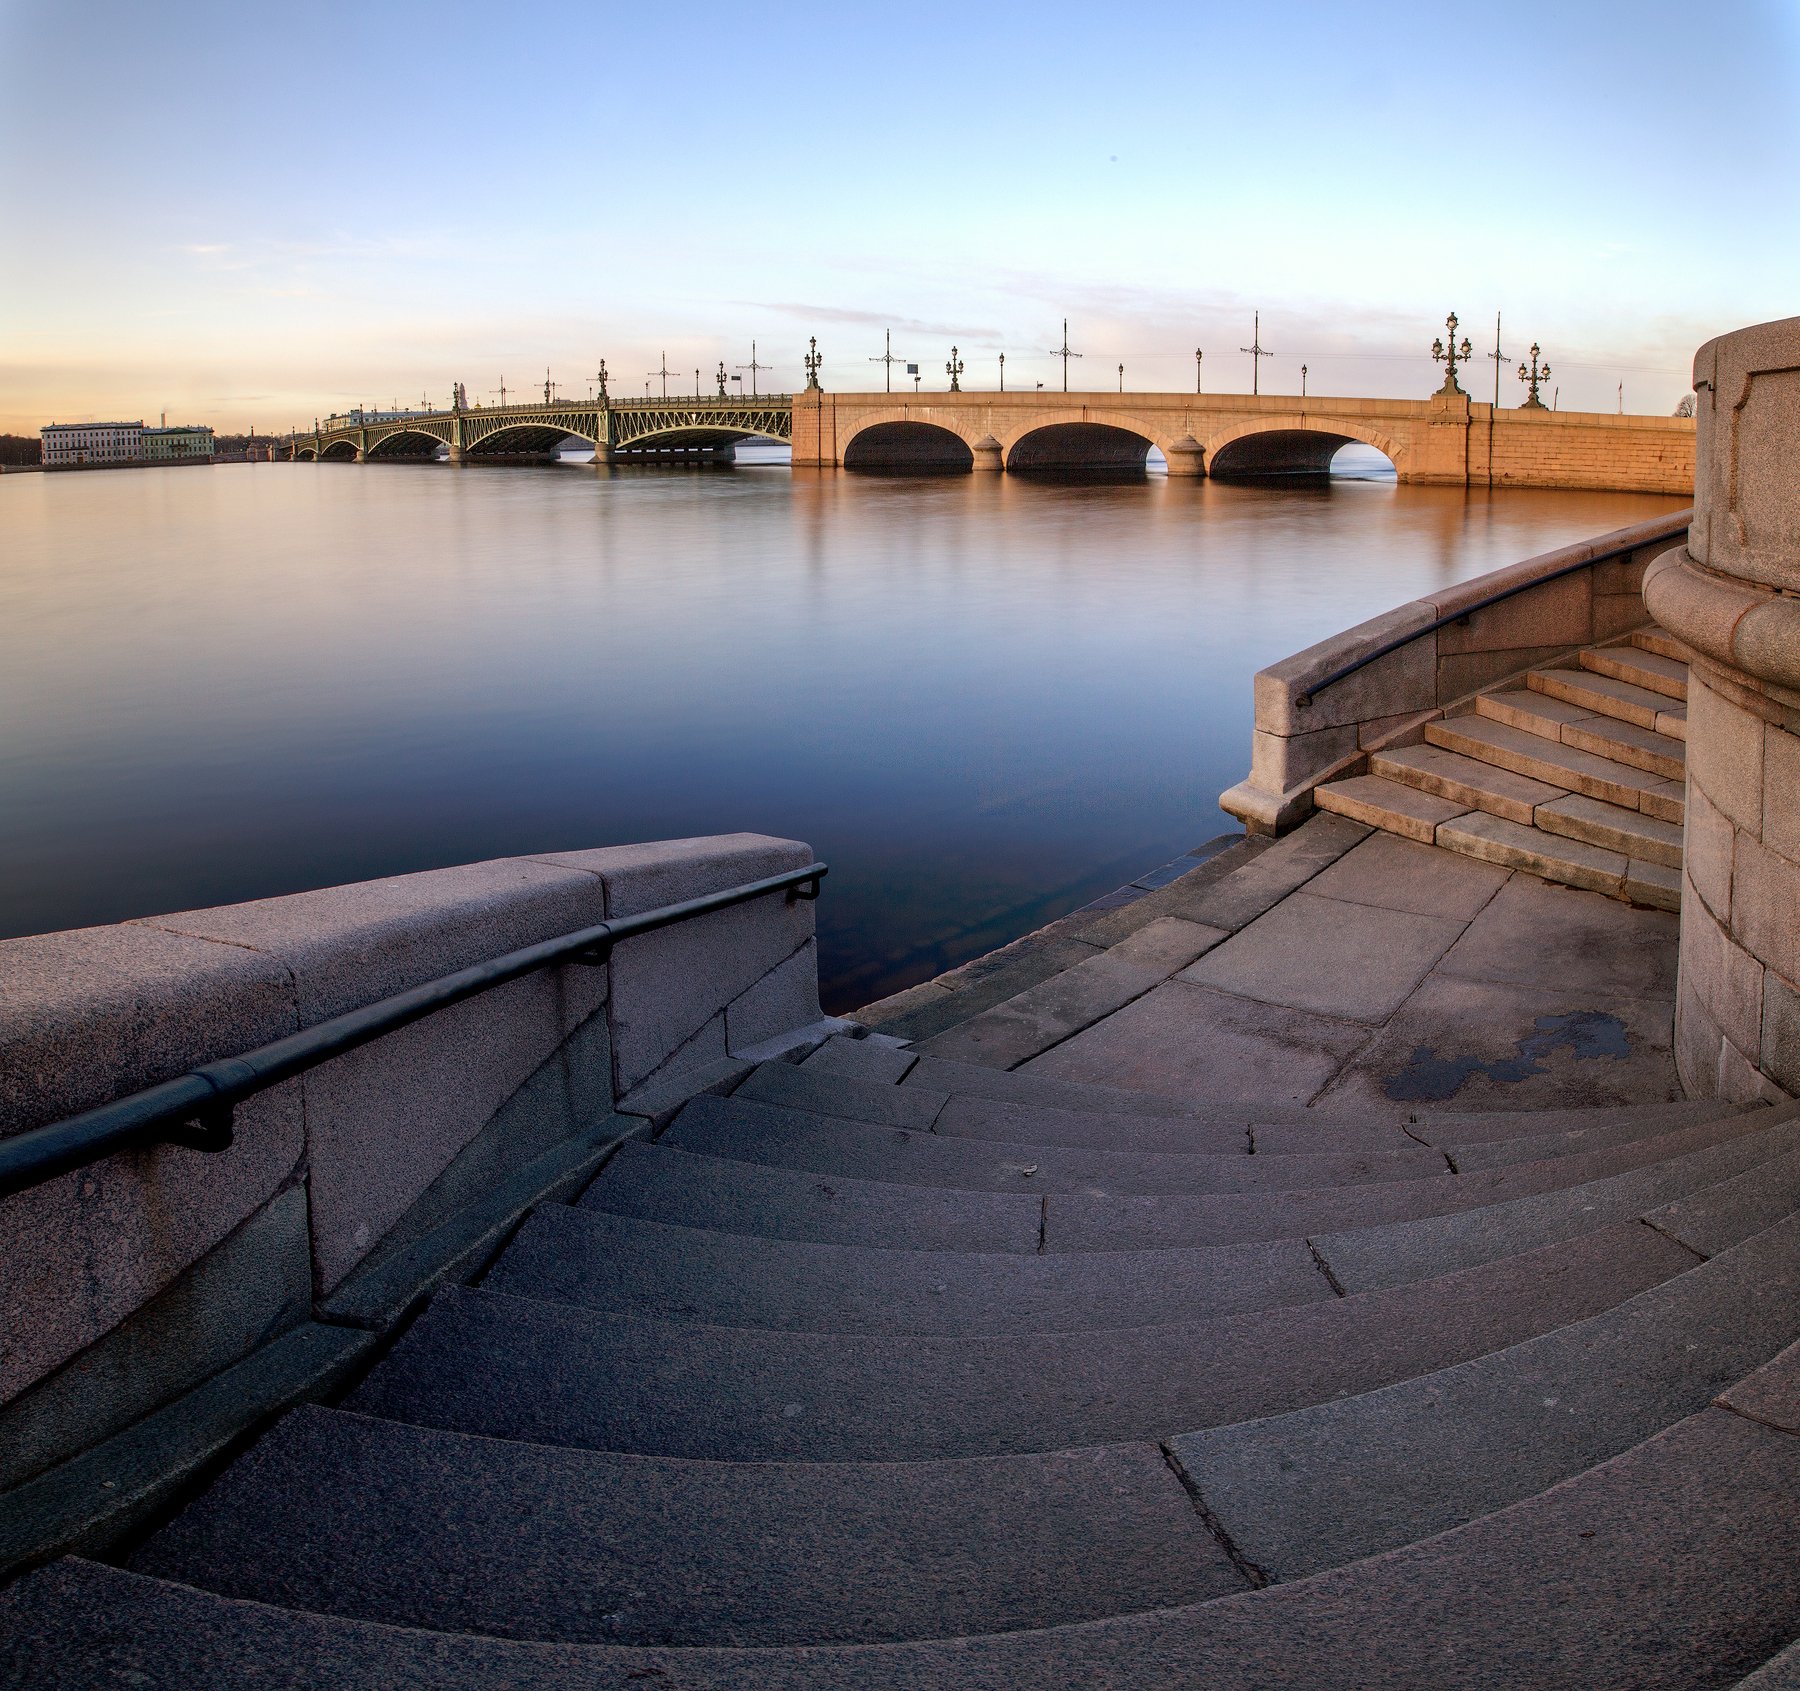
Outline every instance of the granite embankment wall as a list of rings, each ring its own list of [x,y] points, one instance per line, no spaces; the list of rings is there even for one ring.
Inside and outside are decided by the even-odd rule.
[[[1329,638],[1258,673],[1254,680],[1255,723],[1250,776],[1221,797],[1221,806],[1257,833],[1283,833],[1311,814],[1315,787],[1363,771],[1373,751],[1421,741],[1425,725],[1492,684],[1649,622],[1641,587],[1648,564],[1686,533],[1691,513],[1679,512],[1560,548],[1420,598]],[[1343,667],[1390,644],[1395,648],[1334,683],[1328,679]],[[1508,595],[1486,608],[1473,608],[1499,593]]]
[[[547,968],[418,1022],[256,1097],[237,1111],[235,1144],[220,1155],[171,1146],[114,1156],[0,1203],[0,1490],[16,1486],[335,1307],[350,1325],[380,1326],[379,1301],[358,1288],[486,1190],[558,1151],[643,1125],[612,1114],[682,1074],[820,1020],[812,903],[775,895],[621,943],[607,965]],[[752,834],[508,859],[0,944],[0,1136],[51,1122],[504,952],[619,917],[806,866],[808,847]]]

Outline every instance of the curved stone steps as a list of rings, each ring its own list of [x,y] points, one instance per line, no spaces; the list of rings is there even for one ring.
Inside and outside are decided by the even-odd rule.
[[[1122,1151],[946,1137],[932,1133],[818,1115],[781,1106],[703,1095],[688,1103],[657,1142],[692,1153],[825,1175],[948,1189],[997,1192],[1142,1194],[1274,1191],[1360,1185],[1443,1175],[1450,1168],[1442,1153],[1414,1144],[1404,1150],[1337,1155],[1251,1155],[1247,1135],[1231,1153]]]
[[[1800,1691],[1800,1643],[1796,1643],[1772,1658],[1748,1677],[1738,1682],[1732,1691]]]
[[[1648,1227],[1580,1238],[1414,1284],[1323,1301],[1166,1325],[1089,1332],[950,1337],[834,1334],[717,1327],[607,1312],[460,1288],[442,1293],[345,1403],[370,1415],[529,1442],[718,1461],[909,1461],[1005,1455],[1131,1442],[1271,1415],[1438,1369],[1599,1312],[1693,1262],[1693,1253]]]
[[[801,1241],[918,1250],[1037,1252],[1141,1251],[1368,1232],[1372,1249],[1346,1256],[1342,1274],[1406,1274],[1414,1257],[1451,1247],[1473,1262],[1626,1219],[1757,1167],[1800,1152],[1800,1121],[1756,1129],[1760,1115],[1749,1114],[1628,1145],[1540,1162],[1372,1185],[1289,1192],[1120,1196],[970,1192],[824,1176],[687,1152],[666,1143],[625,1145],[581,1197],[579,1207],[680,1226]],[[1426,1245],[1372,1231],[1431,1217],[1443,1218]],[[1486,1213],[1465,1225],[1454,1219],[1473,1210]]]
[[[1246,1579],[1208,1529],[1154,1442],[981,1460],[909,1463],[746,1463],[691,1461],[522,1444],[311,1407],[294,1413],[130,1561],[135,1570],[255,1602],[445,1631],[604,1644],[743,1645],[887,1641],[1038,1627],[1196,1601],[1248,1588]]]
[[[1449,1530],[1578,1474],[1703,1408],[1721,1391],[1784,1351],[1800,1334],[1800,1218],[1793,1217],[1594,1316],[1455,1366],[1366,1393],[1239,1425],[1179,1436],[1169,1442],[1185,1474],[1239,1554],[1272,1580],[1297,1579]]]
[[[246,1603],[74,1558],[48,1566],[0,1593],[0,1665],[14,1682],[47,1691],[86,1691],[128,1683],[152,1691],[225,1691],[253,1683],[267,1691],[449,1691],[531,1686],[534,1691],[625,1691],[648,1684],[689,1691],[1125,1691],[1264,1691],[1282,1685],[1318,1691],[1593,1691],[1599,1687],[1676,1691],[1724,1685],[1756,1669],[1800,1629],[1800,1437],[1715,1406],[1560,1485],[1454,1531],[1308,1579],[1192,1605],[1042,1630],[901,1644],[742,1651],[581,1647],[448,1635]]]
[[[1327,1299],[1337,1296],[1304,1239],[1137,1253],[990,1253],[934,1252],[810,1243],[676,1226],[561,1206],[546,1206],[532,1215],[482,1282],[488,1290],[597,1309],[712,1325],[818,1332],[910,1334],[921,1336],[1064,1332],[1153,1325]]]
[[[138,1570],[261,1602],[429,1628],[588,1642],[721,1645],[881,1641],[1060,1624],[1202,1600],[1246,1587],[1246,1563],[1260,1579],[1294,1580],[1432,1536],[1522,1500],[1653,1437],[1783,1351],[1800,1328],[1800,1220],[1794,1219],[1600,1314],[1434,1374],[1301,1411],[1150,1443],[971,1461],[738,1464],[649,1458],[520,1444],[316,1409],[301,1410],[132,1560]],[[325,1472],[335,1484],[322,1496],[309,1480]]]

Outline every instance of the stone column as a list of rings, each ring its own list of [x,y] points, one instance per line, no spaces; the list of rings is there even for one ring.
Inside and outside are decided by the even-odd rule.
[[[1001,473],[1004,469],[1002,444],[990,433],[982,436],[971,448],[973,456],[973,470],[978,473],[982,472]]]
[[[1698,422],[1695,514],[1687,545],[1662,554],[1645,573],[1644,600],[1655,620],[1690,648],[1687,809],[1676,1040],[1678,1070],[1689,1093],[1738,1100],[1800,1096],[1800,317],[1745,329],[1707,343],[1695,357]]]

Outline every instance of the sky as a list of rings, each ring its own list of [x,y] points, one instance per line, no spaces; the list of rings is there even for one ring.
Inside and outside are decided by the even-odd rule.
[[[1562,409],[1668,412],[1686,391],[1693,350],[1710,335],[1800,310],[1800,0],[1563,0],[1500,5],[1282,2],[1154,6],[536,4],[0,0],[0,432],[87,418],[155,418],[281,432],[348,405],[542,387],[581,394],[604,356],[617,393],[637,392],[667,360],[673,390],[758,358],[764,389],[798,386],[808,336],[817,336],[828,389],[879,387],[884,336],[937,387],[954,343],[971,387],[996,385],[1061,384],[1055,348],[1067,317],[1073,387],[1191,388],[1199,371],[1209,391],[1249,390],[1254,314],[1260,312],[1263,390],[1338,394],[1423,397],[1442,379],[1428,352],[1452,309],[1477,348],[1470,390],[1491,399],[1495,312],[1502,313],[1505,405],[1524,397],[1511,368],[1538,342]]]

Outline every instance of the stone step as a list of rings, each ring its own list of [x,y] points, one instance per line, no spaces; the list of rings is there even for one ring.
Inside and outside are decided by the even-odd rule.
[[[1480,715],[1469,715],[1427,724],[1425,731],[1427,742],[1562,788],[1679,823],[1684,784]]]
[[[696,1155],[665,1145],[624,1147],[580,1199],[580,1207],[680,1226],[798,1241],[926,1251],[1083,1253],[1185,1248],[1382,1229],[1423,1218],[1485,1212],[1467,1233],[1483,1250],[1527,1249],[1724,1180],[1800,1148],[1800,1127],[1765,1109],[1570,1156],[1373,1185],[1288,1193],[1162,1194],[1148,1196],[1046,1195],[950,1191],[812,1174]],[[1379,1264],[1364,1262],[1357,1273],[1376,1273]],[[1393,1273],[1412,1258],[1395,1255]]]
[[[1475,714],[1508,724],[1547,739],[1673,780],[1685,780],[1685,742],[1614,717],[1598,714],[1547,693],[1526,688],[1501,690],[1479,696],[1475,702]]]
[[[1416,1144],[1404,1149],[1333,1155],[1251,1154],[1248,1134],[1240,1134],[1235,1152],[1138,1152],[960,1138],[864,1124],[740,1099],[702,1096],[689,1103],[657,1143],[697,1154],[824,1175],[946,1189],[995,1192],[1113,1194],[1239,1192],[1348,1186],[1442,1174],[1447,1166],[1441,1154]]]
[[[1570,794],[1539,807],[1533,820],[1536,829],[1591,844],[1640,862],[1659,864],[1679,871],[1683,860],[1683,829],[1678,825],[1580,794]]]
[[[134,1570],[245,1600],[410,1627],[579,1644],[729,1647],[888,1641],[1047,1626],[1202,1600],[1248,1588],[1153,1442],[974,1461],[818,1464],[710,1462],[544,1447],[311,1408],[293,1413],[196,1503],[131,1557]]]
[[[1529,672],[1524,679],[1526,687],[1593,714],[1607,716],[1684,741],[1686,736],[1686,707],[1666,695],[1581,668],[1553,668]]]
[[[1472,813],[1442,826],[1438,843],[1448,849],[1511,868],[1524,870],[1560,884],[1601,893],[1655,908],[1680,910],[1680,872],[1540,828],[1526,828],[1496,816]]]
[[[934,1133],[942,1136],[1124,1151],[1235,1153],[1253,1149],[1266,1153],[1412,1151],[1419,1143],[1396,1121],[1353,1121],[1313,1111],[1305,1122],[1263,1121],[1255,1108],[1221,1104],[1182,1114],[1117,1113],[1081,1107],[1067,1109],[961,1092],[937,1092],[923,1087],[903,1089],[903,1095],[922,1097]],[[774,1062],[733,1095],[866,1122],[887,1120],[879,1083],[833,1073],[828,1078]]]
[[[1689,658],[1689,650],[1685,645],[1660,627],[1650,626],[1632,632],[1628,643],[1645,651],[1657,654],[1669,659],[1686,663]]]
[[[1295,1579],[1441,1533],[1551,1487],[1699,1412],[1720,1392],[1785,1349],[1800,1332],[1800,1219],[1790,1218],[1596,1316],[1433,1374],[1256,1422],[1181,1436],[1171,1442],[1187,1477],[1239,1553],[1273,1580]]]
[[[1309,1303],[1149,1327],[1064,1333],[950,1337],[816,1333],[702,1326],[459,1288],[442,1292],[344,1403],[358,1413],[521,1442],[723,1462],[911,1462],[1015,1455],[1143,1440],[1273,1415],[1446,1367],[1604,1310],[1693,1262],[1691,1252],[1648,1227],[1625,1225],[1428,1279]]]
[[[531,1217],[483,1281],[484,1288],[515,1296],[698,1324],[817,1332],[911,1334],[921,1336],[1061,1332],[1155,1325],[1325,1299],[1337,1295],[1302,1238],[1187,1249],[1085,1253],[958,1253],[804,1243],[669,1225],[550,1205]]]
[[[1319,809],[1346,817],[1425,844],[1433,844],[1438,826],[1464,812],[1461,803],[1373,774],[1345,778],[1322,784],[1313,790],[1314,803]]]
[[[1500,1120],[1471,1129],[1452,1114],[1423,1118],[1409,1130],[1419,1139],[1443,1150],[1459,1173],[1509,1163],[1574,1155],[1584,1151],[1629,1144],[1682,1128],[1741,1113],[1746,1107],[1715,1100],[1685,1100],[1672,1103],[1565,1112],[1545,1112],[1544,1132],[1518,1132],[1519,1123]],[[1569,1125],[1547,1125],[1560,1119]]]
[[[1170,1609],[1050,1629],[889,1645],[746,1652],[547,1645],[388,1626],[245,1602],[75,1558],[52,1564],[0,1593],[0,1637],[16,1682],[54,1691],[132,1684],[200,1691],[329,1684],[333,1691],[470,1691],[514,1684],[549,1691],[660,1683],[690,1691],[1000,1691],[1263,1691],[1280,1684],[1320,1691],[1432,1691],[1451,1683],[1494,1691],[1590,1691],[1599,1686],[1678,1691],[1730,1683],[1800,1629],[1800,1441],[1791,1407],[1767,1425],[1712,1407],[1576,1478],[1449,1533],[1309,1579]]]
[[[1748,1677],[1738,1682],[1732,1691],[1800,1691],[1800,1643],[1795,1643],[1770,1660]]]
[[[1664,656],[1634,645],[1587,648],[1579,654],[1580,667],[1632,683],[1649,691],[1685,702],[1687,695],[1688,667],[1685,661]]]
[[[1432,744],[1401,747],[1375,754],[1370,761],[1371,774],[1454,803],[1458,814],[1478,809],[1530,826],[1536,807],[1567,796],[1567,790]]]
[[[795,1067],[809,1071],[813,1075],[840,1074],[850,1078],[896,1085],[918,1060],[918,1054],[908,1046],[880,1035],[869,1035],[861,1038],[833,1035],[805,1056]]]

